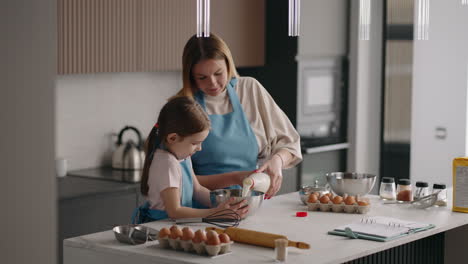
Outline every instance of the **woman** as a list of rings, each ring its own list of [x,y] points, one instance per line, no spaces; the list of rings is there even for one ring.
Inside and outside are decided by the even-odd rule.
[[[282,185],[282,169],[293,167],[301,161],[300,139],[298,134],[285,114],[277,105],[262,85],[252,77],[239,77],[236,71],[231,53],[225,42],[214,34],[207,38],[198,38],[194,35],[189,39],[184,48],[183,57],[183,87],[176,96],[187,96],[194,97],[203,107],[209,116],[212,128],[200,151],[192,157],[194,170],[200,183],[209,189],[224,188],[228,187],[233,188],[242,183],[243,177],[238,173],[229,173],[237,171],[251,171],[257,169],[257,165],[261,164],[257,171],[267,173],[271,178],[271,185],[266,194],[267,199],[276,194]]]

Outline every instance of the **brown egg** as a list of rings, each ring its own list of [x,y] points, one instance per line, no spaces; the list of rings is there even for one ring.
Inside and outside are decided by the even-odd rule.
[[[358,201],[358,205],[361,206],[367,206],[370,204],[364,201]]]
[[[332,201],[334,204],[339,204],[343,203],[343,198],[340,196],[335,196]]]
[[[311,193],[314,194],[319,198],[321,195],[321,193],[316,191],[316,192]]]
[[[348,196],[344,201],[346,205],[352,205],[356,203],[355,197],[353,196]]]
[[[168,228],[164,227],[166,228],[162,228],[159,233],[159,238],[165,238],[169,236],[170,236],[171,232]]]
[[[204,230],[202,230],[200,229],[196,231],[192,240],[192,242],[196,243],[200,243],[207,240],[207,238],[206,234]]]
[[[221,243],[219,238],[217,232],[213,230],[211,230],[207,232],[207,237],[206,244],[209,245],[219,245]]]
[[[318,199],[318,196],[317,196],[313,193],[309,195],[308,202],[311,203],[316,203]]]
[[[183,234],[181,229],[177,226],[175,225],[170,228],[171,232],[170,238],[174,239],[181,238]]]
[[[221,234],[219,234],[219,238],[221,243],[228,243],[230,242],[230,238],[227,234],[223,233]]]
[[[184,227],[182,230],[182,240],[187,241],[192,240],[194,237],[194,232],[188,227]]]
[[[329,202],[330,200],[329,196],[325,195],[323,196],[319,199],[321,203],[324,203],[325,204]]]

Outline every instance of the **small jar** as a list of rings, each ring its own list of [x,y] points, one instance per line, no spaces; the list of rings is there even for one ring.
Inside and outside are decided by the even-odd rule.
[[[447,194],[446,185],[444,184],[433,184],[433,192],[431,193],[435,193],[438,192],[437,199],[435,206],[447,206]]]
[[[395,200],[396,198],[396,190],[394,178],[390,177],[383,177],[381,182],[379,194],[381,199],[386,200]]]
[[[398,181],[397,192],[397,198],[396,196],[397,201],[404,202],[408,202],[413,200],[413,196],[411,182],[409,179],[401,179]]]
[[[414,185],[416,186],[414,194],[414,199],[418,199],[422,197],[426,196],[430,194],[429,189],[429,184],[426,182],[419,181]]]
[[[275,244],[275,249],[276,261],[279,262],[286,262],[287,258],[288,248],[287,250],[288,244],[288,240],[286,239],[280,238],[274,240]]]

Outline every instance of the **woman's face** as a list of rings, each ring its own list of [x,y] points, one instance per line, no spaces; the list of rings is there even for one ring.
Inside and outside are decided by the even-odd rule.
[[[183,159],[187,158],[191,156],[202,149],[201,146],[203,141],[205,140],[209,133],[209,130],[204,130],[204,131],[188,136],[182,137],[175,133],[169,134],[167,140],[166,145],[170,152],[174,154],[178,159]]]
[[[194,65],[192,72],[193,78],[198,89],[199,89],[206,94],[211,96],[215,96],[219,94],[223,91],[226,86],[228,80],[227,73],[227,67],[225,61],[222,59],[217,60],[213,59],[205,59]]]

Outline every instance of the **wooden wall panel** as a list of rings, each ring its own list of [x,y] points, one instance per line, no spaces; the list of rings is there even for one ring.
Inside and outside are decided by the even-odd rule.
[[[58,0],[58,74],[109,72],[131,72],[138,71],[137,47],[139,22],[138,17],[138,0]]]
[[[162,71],[181,70],[182,51],[186,42],[196,31],[196,0],[58,0],[58,26],[58,74],[67,74],[109,72]],[[236,66],[241,67],[264,66],[265,26],[265,0],[213,0],[211,4],[211,31],[220,35],[228,44],[233,54]]]
[[[142,71],[168,71],[181,69],[182,54],[183,48],[186,42],[192,35],[196,33],[196,0],[185,0],[142,0],[142,39],[141,43],[142,63]]]

